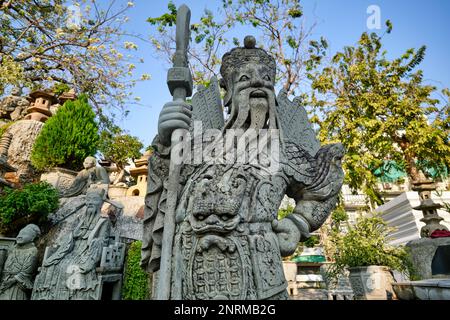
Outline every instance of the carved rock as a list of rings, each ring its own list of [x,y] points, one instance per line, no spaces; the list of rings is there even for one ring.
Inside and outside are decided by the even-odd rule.
[[[8,152],[8,160],[11,165],[12,166],[17,169],[16,175],[21,182],[26,182],[31,181],[38,176],[36,171],[31,164],[31,154],[35,140],[41,131],[44,124],[40,122],[32,120],[20,120],[9,127],[6,132],[10,133],[13,137]]]

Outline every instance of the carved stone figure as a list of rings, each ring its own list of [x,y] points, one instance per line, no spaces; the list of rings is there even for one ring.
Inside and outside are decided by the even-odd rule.
[[[287,283],[283,274],[282,257],[293,253],[299,241],[305,239],[322,225],[334,207],[343,181],[343,173],[340,162],[344,152],[342,144],[332,144],[321,147],[308,120],[306,110],[296,101],[289,100],[284,90],[277,97],[274,90],[276,69],[275,60],[262,49],[256,47],[255,38],[246,36],[243,47],[234,48],[223,56],[220,85],[226,90],[224,105],[228,112],[228,119],[224,120],[217,79],[212,79],[209,88],[200,88],[192,100],[192,107],[181,99],[177,88],[184,86],[185,93],[189,94],[189,79],[182,79],[181,66],[174,63],[176,71],[169,71],[169,88],[171,79],[176,78],[172,89],[175,100],[164,105],[159,118],[158,134],[153,143],[156,152],[150,157],[145,213],[141,264],[147,271],[155,273],[155,289],[153,293],[156,299],[287,299]],[[264,130],[270,130],[276,139],[268,143],[272,151],[257,151],[258,161],[226,161],[218,156],[217,161],[184,161],[177,176],[178,187],[173,198],[171,180],[174,169],[174,131],[181,128],[188,129],[193,136],[194,147],[184,150],[188,154],[196,154],[196,149],[209,145],[204,141],[199,145],[194,142],[208,130],[216,132],[214,142],[225,140],[228,134],[239,131],[241,137],[250,132],[259,132],[258,140],[264,138]],[[295,199],[297,204],[293,213],[282,220],[277,219],[278,208],[285,194]],[[237,144],[234,138],[225,150],[224,159]],[[278,166],[271,167],[273,155],[279,157]],[[196,133],[195,123],[202,122],[202,131]],[[169,228],[174,230],[172,239],[166,241]],[[176,61],[180,42],[177,21],[177,46]],[[168,268],[161,265],[168,257],[170,262]],[[173,213],[171,207],[174,198],[177,199]],[[170,215],[174,215],[172,227]]]
[[[86,194],[86,191],[90,188],[96,187],[101,188],[105,190],[105,194],[107,194],[109,182],[109,178],[108,174],[104,168],[96,165],[97,160],[93,157],[90,156],[85,159],[83,164],[84,168],[83,170],[79,172],[69,188],[66,190],[61,192],[60,195],[62,197],[74,197],[82,194]]]
[[[10,133],[5,132],[0,138],[0,193],[1,193],[4,186],[12,187],[12,184],[8,182],[8,181],[4,179],[4,174],[8,172],[13,172],[17,171],[16,169],[11,166],[8,162],[8,152],[10,144],[11,144],[12,136]]]
[[[16,238],[16,243],[9,252],[4,266],[0,284],[0,300],[28,300],[30,297],[31,291],[33,287],[33,278],[37,268],[38,256],[38,252],[34,242],[35,238],[40,235],[40,231],[39,227],[33,224],[29,224],[20,231]]]
[[[109,259],[105,262],[105,253],[110,245],[111,231],[111,223],[109,219],[101,216],[101,208],[104,201],[104,189],[89,189],[86,195],[86,205],[81,213],[79,222],[76,227],[68,232],[55,247],[47,247],[42,265],[36,278],[32,296],[32,300],[83,300],[100,299],[99,294],[102,281],[98,268],[107,263],[112,264],[114,268],[121,268],[120,257],[117,264]],[[122,246],[115,246],[119,255],[123,255]]]
[[[26,109],[31,103],[25,98],[20,96],[22,93],[20,88],[16,87],[12,89],[11,94],[0,101],[0,118],[6,119],[14,121],[18,120],[24,117],[26,113]]]

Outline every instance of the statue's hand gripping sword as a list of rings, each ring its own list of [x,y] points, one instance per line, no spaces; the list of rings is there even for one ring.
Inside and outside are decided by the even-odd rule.
[[[166,300],[170,299],[172,266],[172,252],[175,229],[175,216],[178,194],[180,173],[182,164],[176,157],[181,157],[172,152],[170,161],[169,182],[167,196],[167,207],[164,219],[164,225],[162,241],[162,246],[159,276],[156,295],[154,296],[159,300]],[[191,13],[189,8],[184,4],[178,7],[176,25],[176,50],[173,62],[173,67],[168,71],[167,82],[170,91],[173,97],[173,101],[185,102],[187,97],[192,95],[193,84],[192,83],[192,78],[188,64],[187,52],[189,43],[190,33],[190,17]],[[172,133],[171,140],[171,146],[173,151],[175,143],[180,143],[180,137],[184,136],[185,129],[177,129]]]

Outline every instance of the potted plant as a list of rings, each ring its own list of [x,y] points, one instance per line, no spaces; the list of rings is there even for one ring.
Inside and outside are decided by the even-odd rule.
[[[407,274],[411,274],[411,266],[408,254],[404,247],[399,246],[395,247],[388,244],[389,237],[388,234],[394,229],[387,226],[387,223],[377,214],[363,217],[357,219],[355,226],[348,225],[347,232],[341,232],[338,228],[334,228],[330,239],[334,247],[334,255],[333,253],[334,264],[329,273],[337,275],[341,274],[347,267],[350,273],[349,278],[354,294],[355,299],[362,300],[384,300],[396,298],[392,285],[394,281],[391,271],[395,270]]]

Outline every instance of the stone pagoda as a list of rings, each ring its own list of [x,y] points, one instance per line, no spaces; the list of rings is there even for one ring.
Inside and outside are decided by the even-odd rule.
[[[442,205],[433,201],[431,197],[431,192],[436,190],[436,186],[433,181],[426,179],[424,176],[418,181],[413,182],[412,190],[419,192],[420,201],[420,205],[413,208],[413,209],[423,211],[423,217],[420,221],[424,222],[426,224],[421,228],[420,235],[423,238],[430,237],[433,232],[437,230],[443,230],[448,231],[447,227],[439,223],[444,219],[440,217],[437,211],[438,209],[442,208]]]
[[[136,180],[137,184],[129,188],[127,192],[127,196],[144,196],[146,191],[147,186],[148,166],[148,162],[149,158],[152,154],[152,151],[146,151],[141,158],[134,161],[136,167],[129,170],[132,177]]]
[[[35,100],[31,104],[27,109],[27,114],[24,119],[27,120],[35,120],[41,122],[45,122],[48,118],[52,116],[52,113],[50,108],[53,104],[57,102],[57,99],[54,94],[48,91],[37,90],[29,94],[31,101]]]

